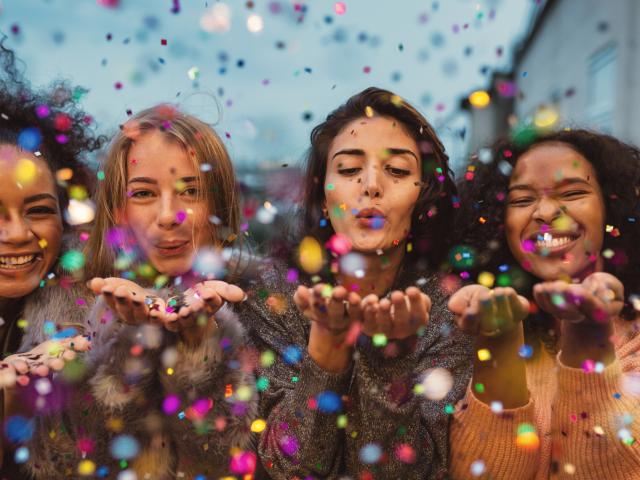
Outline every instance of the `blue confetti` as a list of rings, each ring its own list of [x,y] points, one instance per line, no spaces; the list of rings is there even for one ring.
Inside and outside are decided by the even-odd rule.
[[[340,411],[342,407],[342,403],[341,398],[338,394],[332,391],[325,391],[318,394],[316,398],[318,410],[323,413],[334,413]]]
[[[302,352],[300,348],[294,345],[291,345],[284,350],[283,355],[283,359],[286,364],[292,365],[300,362],[302,358]]]

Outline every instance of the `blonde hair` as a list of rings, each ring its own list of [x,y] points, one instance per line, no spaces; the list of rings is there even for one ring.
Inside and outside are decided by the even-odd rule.
[[[209,222],[206,226],[211,232],[213,245],[221,245],[235,241],[239,227],[239,209],[235,173],[228,153],[221,139],[211,127],[193,116],[180,112],[174,105],[160,104],[140,112],[124,124],[112,140],[105,160],[102,166],[104,177],[97,189],[96,202],[97,210],[93,232],[87,244],[85,253],[87,261],[86,278],[116,276],[116,249],[107,238],[117,225],[117,212],[122,211],[126,205],[128,176],[127,159],[131,148],[135,141],[147,133],[156,130],[160,131],[168,140],[176,142],[184,148],[196,168],[201,187],[197,195],[206,200],[209,210],[209,215],[217,216],[217,227]],[[223,230],[227,231],[223,239],[218,234]],[[210,164],[210,168],[201,168],[206,163]]]

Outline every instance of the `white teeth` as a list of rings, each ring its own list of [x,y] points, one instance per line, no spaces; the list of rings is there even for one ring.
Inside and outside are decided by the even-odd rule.
[[[34,255],[26,255],[24,256],[0,256],[0,266],[4,268],[18,268],[23,266],[32,262],[36,256]]]
[[[549,233],[544,233],[541,238],[539,236],[536,242],[536,246],[540,249],[546,249],[560,247],[574,240],[572,237],[565,236],[561,237],[554,237]]]

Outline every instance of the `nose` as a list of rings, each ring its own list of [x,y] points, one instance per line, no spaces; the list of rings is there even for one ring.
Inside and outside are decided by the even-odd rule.
[[[365,170],[365,174],[363,180],[363,195],[372,198],[378,198],[382,196],[383,192],[380,176],[380,172],[378,167],[376,164],[367,166]]]
[[[11,214],[5,215],[0,224],[0,239],[4,242],[18,245],[30,242],[35,238],[35,236],[32,231],[29,224],[22,215],[17,213],[15,214]]]
[[[157,218],[157,223],[160,228],[167,229],[173,228],[178,225],[176,205],[175,199],[173,195],[162,195],[160,200],[160,207]]]
[[[559,202],[555,199],[544,195],[538,202],[533,215],[536,221],[539,223],[549,224],[561,216],[562,212]]]

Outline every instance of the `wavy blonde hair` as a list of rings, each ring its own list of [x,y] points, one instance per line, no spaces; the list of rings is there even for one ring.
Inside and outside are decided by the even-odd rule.
[[[221,139],[210,126],[191,115],[181,112],[174,105],[160,104],[140,112],[124,124],[112,140],[101,169],[104,173],[104,178],[98,186],[96,198],[97,210],[93,232],[86,246],[85,254],[87,261],[86,278],[117,276],[115,265],[117,251],[106,238],[117,225],[117,213],[125,207],[127,196],[128,164],[127,159],[131,148],[135,141],[152,130],[158,130],[169,140],[181,145],[193,162],[201,187],[198,194],[208,205],[209,215],[215,215],[220,221],[218,227],[208,222],[205,227],[210,230],[213,244],[221,246],[236,239],[239,226],[239,203],[234,170],[228,153]],[[212,167],[207,169],[200,168],[206,163]],[[224,238],[219,234],[225,231]]]

